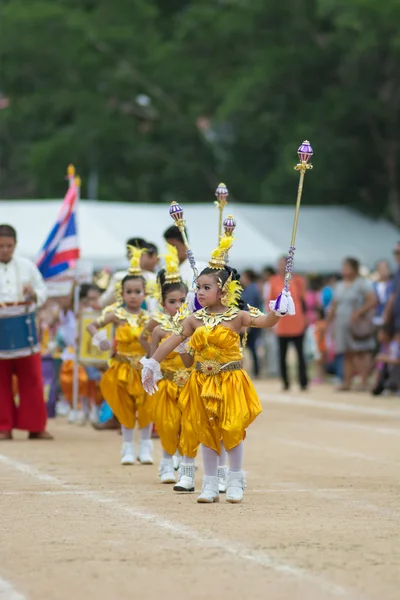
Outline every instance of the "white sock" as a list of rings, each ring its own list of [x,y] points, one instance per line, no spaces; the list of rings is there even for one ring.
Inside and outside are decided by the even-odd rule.
[[[146,441],[151,439],[152,428],[152,424],[150,424],[150,425],[141,429],[140,430],[140,440],[142,441]]]
[[[221,449],[219,457],[218,466],[221,467],[225,467],[227,464],[227,453],[224,446],[222,442],[221,443]]]
[[[230,468],[231,472],[241,472],[242,468],[244,449],[243,441],[236,446],[230,450],[228,452]]]
[[[190,458],[185,455],[183,455],[182,459],[182,463],[188,466],[189,465],[194,465],[195,460],[194,458]]]
[[[219,456],[217,452],[212,449],[207,447],[202,444],[202,452],[203,460],[204,472],[206,476],[217,476]]]
[[[122,432],[123,441],[127,443],[133,443],[133,437],[134,429],[132,428],[128,428],[124,426],[121,426]]]
[[[87,397],[82,397],[81,400],[81,408],[84,413],[84,414],[88,414],[90,409],[89,400]]]
[[[168,453],[163,449],[162,448],[162,453],[163,459],[172,459],[173,455],[172,455]]]

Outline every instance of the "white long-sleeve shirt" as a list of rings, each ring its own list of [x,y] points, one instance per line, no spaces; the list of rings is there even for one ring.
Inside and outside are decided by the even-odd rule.
[[[37,297],[37,306],[43,305],[47,298],[47,290],[43,279],[39,271],[33,262],[28,259],[19,256],[15,256],[7,263],[0,262],[0,301],[5,303],[22,302],[25,300],[23,290],[25,285],[30,284]]]
[[[179,266],[180,273],[182,280],[187,286],[189,290],[191,289],[194,276],[193,271],[191,267],[188,258]],[[198,263],[196,260],[197,271],[198,269],[198,274],[208,266],[207,264],[200,261]]]

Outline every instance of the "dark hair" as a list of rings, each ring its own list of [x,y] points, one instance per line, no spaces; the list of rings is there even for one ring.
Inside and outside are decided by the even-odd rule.
[[[0,237],[10,237],[14,239],[16,241],[17,238],[16,231],[13,227],[7,224],[1,224],[0,227]]]
[[[247,269],[241,274],[247,276],[249,280],[253,283],[257,281],[259,279],[259,275],[252,269]]]
[[[203,275],[213,275],[217,281],[221,280],[222,285],[224,285],[232,273],[232,281],[240,281],[240,275],[237,270],[229,266],[225,266],[222,270],[217,270],[207,267],[200,273],[199,277]],[[239,299],[237,306],[240,310],[244,309],[245,305],[242,299]]]
[[[391,323],[385,323],[379,327],[379,330],[386,334],[391,340],[393,337],[395,332],[394,327],[395,326]]]
[[[159,284],[161,289],[161,293],[162,303],[163,305],[165,303],[166,297],[170,292],[175,291],[184,290],[185,294],[189,293],[188,292],[188,288],[185,283],[181,282],[171,282],[173,283],[166,282],[166,269],[161,269],[157,275],[157,280]]]
[[[173,225],[166,230],[163,235],[164,239],[167,241],[170,239],[176,240],[182,242],[180,243],[184,243],[183,237],[182,234],[177,226]],[[188,238],[188,234],[185,228],[186,237]]]
[[[273,267],[269,266],[265,266],[263,270],[264,273],[269,273],[270,275],[274,275],[276,274],[276,270]]]
[[[354,271],[354,272],[358,274],[359,272],[360,267],[360,263],[356,258],[352,257],[346,257],[343,262],[348,264]]]
[[[122,280],[121,285],[121,289],[123,293],[124,286],[127,281],[136,280],[141,280],[143,283],[144,288],[145,288],[146,282],[143,276],[139,275],[135,275],[127,274]]]
[[[132,246],[135,248],[139,248],[139,250],[140,250],[147,247],[147,241],[142,238],[129,238],[126,243],[127,246]]]
[[[80,288],[79,299],[81,300],[87,297],[87,296],[90,291],[98,291],[100,294],[100,289],[97,285],[93,284],[83,283]]]
[[[150,242],[146,242],[144,247],[143,248],[147,254],[152,255],[156,254],[157,256],[158,254],[158,248],[155,244]]]

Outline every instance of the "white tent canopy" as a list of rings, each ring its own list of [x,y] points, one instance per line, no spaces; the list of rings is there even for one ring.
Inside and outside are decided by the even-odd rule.
[[[386,221],[370,219],[346,208],[338,207],[319,207],[302,206],[296,243],[295,267],[298,271],[321,272],[339,271],[341,260],[346,256],[354,256],[371,269],[379,258],[390,258],[394,246],[400,238],[399,230]],[[163,231],[173,223],[168,213],[168,206],[157,204],[149,204],[82,201],[78,213],[78,228],[82,258],[92,263],[95,268],[109,267],[113,269],[125,266],[125,243],[128,238],[139,236],[158,245],[162,252],[164,248]],[[224,215],[232,213],[237,221],[234,246],[231,253],[231,264],[240,269],[250,267],[258,269],[266,265],[274,265],[278,257],[287,252],[290,241],[294,212],[294,207],[251,205],[240,203],[229,203]],[[18,252],[22,255],[35,259],[55,222],[62,200],[32,200],[28,201],[0,201],[0,222],[10,224],[16,228],[18,235]],[[185,204],[184,208],[191,247],[198,260],[206,261],[217,242],[218,210],[211,204]]]

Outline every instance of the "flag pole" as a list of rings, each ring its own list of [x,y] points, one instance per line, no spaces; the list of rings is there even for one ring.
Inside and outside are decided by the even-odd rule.
[[[80,285],[78,274],[78,267],[76,263],[75,268],[74,288],[73,301],[73,308],[76,324],[76,334],[74,342],[74,358],[73,381],[73,411],[76,412],[78,407],[79,393],[79,366],[78,362],[79,342],[80,331],[79,330],[79,307]],[[70,180],[70,185],[75,185],[77,193],[76,198],[76,207],[75,214],[77,219],[80,196],[81,178],[73,176]],[[79,230],[77,226],[77,235]]]

